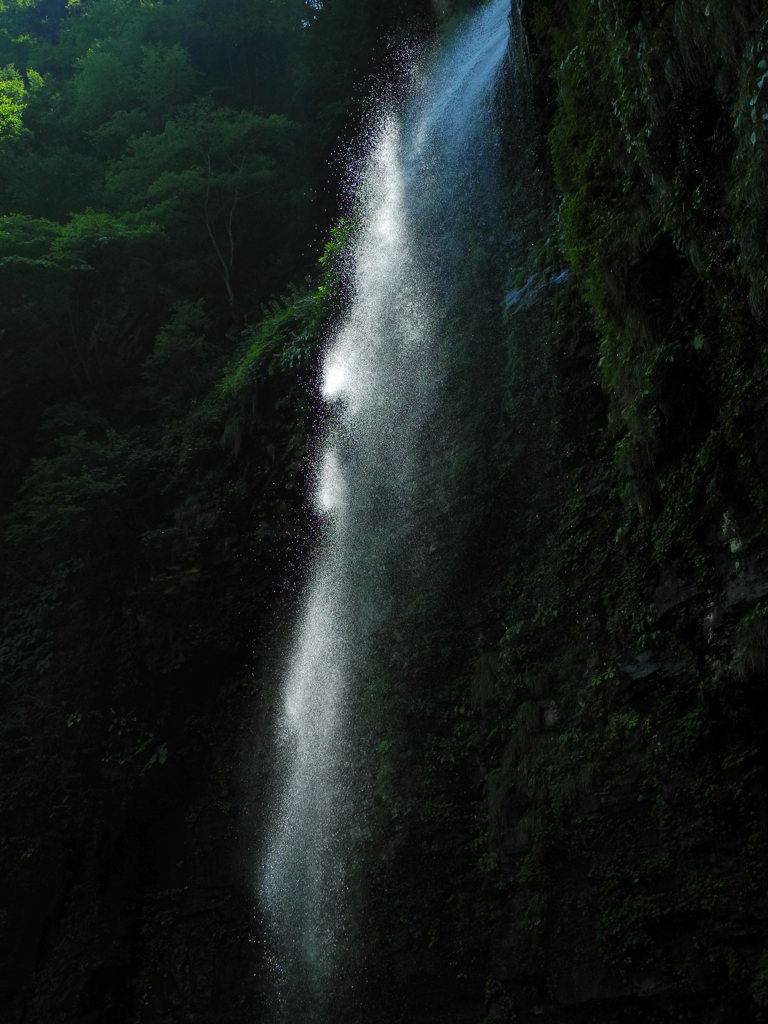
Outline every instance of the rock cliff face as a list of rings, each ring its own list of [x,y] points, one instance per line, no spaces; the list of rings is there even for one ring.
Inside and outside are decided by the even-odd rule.
[[[548,146],[563,254],[573,275],[553,297],[551,321],[543,333],[550,360],[555,485],[548,490],[540,530],[526,531],[512,560],[514,587],[480,708],[481,731],[501,731],[495,750],[483,753],[489,852],[495,859],[498,917],[490,944],[492,1018],[572,1020],[654,1019],[757,1020],[765,1003],[766,669],[765,414],[765,343],[761,291],[751,275],[748,234],[764,214],[750,187],[765,142],[752,110],[760,107],[765,12],[756,5],[626,4],[526,3],[536,108]]]
[[[381,991],[398,991],[418,1019],[420,996],[444,1019],[591,1021],[622,1019],[736,1021],[759,1019],[766,1002],[766,606],[765,335],[760,275],[750,253],[764,206],[753,189],[762,161],[761,99],[765,12],[756,6],[574,2],[525,4],[539,141],[527,140],[545,171],[537,219],[507,301],[509,358],[505,420],[491,458],[496,486],[483,493],[484,526],[445,598],[445,608],[422,634],[420,684],[426,706],[390,776],[397,779],[392,812],[374,827],[380,859],[369,895],[370,920],[376,922]],[[520,174],[520,146],[508,155]]]
[[[261,797],[257,778],[246,790],[244,765],[261,692],[256,665],[278,622],[288,570],[302,556],[297,539],[307,535],[303,498],[305,419],[312,414],[296,373],[269,375],[264,371],[252,383],[240,415],[237,454],[219,444],[220,428],[214,424],[211,448],[202,433],[195,438],[196,484],[182,496],[178,515],[155,550],[136,544],[130,574],[111,564],[89,568],[90,590],[77,578],[65,580],[47,621],[54,665],[43,677],[25,667],[6,678],[2,805],[8,833],[3,839],[2,1018],[14,1021],[87,1021],[249,1019],[263,992],[249,873],[241,840],[254,834],[241,823]],[[29,855],[16,855],[22,841]]]

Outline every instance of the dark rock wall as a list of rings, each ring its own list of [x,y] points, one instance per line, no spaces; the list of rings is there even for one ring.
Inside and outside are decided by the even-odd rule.
[[[253,380],[241,417],[241,441],[237,455],[219,445],[220,428],[197,438],[196,476],[181,501],[181,511],[166,528],[170,541],[158,550],[135,543],[130,574],[121,566],[89,567],[64,583],[47,624],[52,663],[42,675],[32,659],[5,676],[2,808],[6,830],[2,863],[2,1018],[14,1021],[104,1021],[243,1018],[262,991],[249,873],[242,868],[241,821],[249,806],[242,798],[242,764],[260,691],[254,667],[278,623],[279,603],[291,600],[284,583],[303,556],[300,541],[310,530],[303,511],[305,421],[311,414],[304,385],[295,375],[264,375]],[[247,797],[258,808],[258,786]]]
[[[750,183],[764,161],[759,123],[765,9],[756,4],[533,3],[525,4],[537,114],[547,142],[563,259],[572,276],[554,297],[547,341],[554,378],[551,403],[558,483],[550,492],[541,546],[528,531],[512,561],[512,593],[492,681],[488,681],[480,731],[499,729],[496,749],[483,751],[489,851],[495,855],[498,917],[491,943],[492,1017],[565,1020],[686,1019],[721,1021],[759,1019],[765,1002],[766,701],[765,697],[766,481],[762,452],[766,338],[749,240],[764,214]]]
[[[753,259],[764,244],[762,200],[753,189],[764,165],[762,115],[764,8],[756,4],[573,2],[525,4],[535,111],[542,140],[528,140],[528,157],[511,145],[510,167],[529,169],[535,153],[542,182],[537,225],[510,261],[515,268],[507,305],[506,409],[491,458],[495,484],[489,496],[479,471],[473,495],[485,518],[474,547],[457,571],[441,614],[422,628],[417,665],[425,710],[387,771],[397,781],[375,808],[368,910],[375,941],[370,982],[392,1018],[588,1021],[760,1020],[766,1001],[766,638],[768,632],[764,446],[766,359],[761,273]],[[520,117],[507,108],[508,125],[519,135]]]

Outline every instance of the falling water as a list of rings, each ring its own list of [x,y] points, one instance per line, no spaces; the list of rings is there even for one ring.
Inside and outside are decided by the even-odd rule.
[[[368,677],[374,637],[384,634],[395,590],[432,578],[433,590],[439,579],[439,559],[427,565],[416,556],[427,534],[439,528],[455,410],[444,409],[452,364],[445,309],[471,242],[491,234],[496,208],[493,106],[495,87],[509,47],[509,0],[491,0],[415,72],[405,112],[384,114],[376,129],[356,200],[358,228],[350,255],[351,294],[347,314],[324,355],[320,384],[328,414],[315,465],[314,501],[324,524],[287,661],[278,726],[278,789],[261,859],[260,896],[270,936],[279,1019],[319,1019],[341,954],[347,918],[346,888],[352,835],[362,824],[364,783],[356,760],[351,702]]]

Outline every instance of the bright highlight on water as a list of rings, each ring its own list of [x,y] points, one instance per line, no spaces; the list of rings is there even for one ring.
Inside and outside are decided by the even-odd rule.
[[[278,790],[261,858],[260,897],[269,927],[279,1018],[297,1020],[319,1018],[334,976],[347,921],[346,888],[351,832],[365,829],[349,701],[367,681],[371,638],[385,626],[394,578],[407,573],[415,535],[434,496],[423,470],[440,444],[435,418],[446,364],[441,318],[444,296],[466,248],[464,230],[480,231],[493,205],[493,92],[509,46],[509,0],[493,0],[427,61],[415,79],[405,115],[387,114],[378,125],[357,198],[357,231],[350,256],[352,288],[348,311],[322,361],[320,386],[328,410],[326,430],[315,464],[315,507],[326,520],[287,662],[278,727]]]

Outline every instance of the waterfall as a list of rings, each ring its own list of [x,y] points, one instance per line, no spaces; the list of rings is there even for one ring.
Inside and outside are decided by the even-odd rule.
[[[357,188],[355,230],[348,257],[350,292],[347,312],[325,351],[319,383],[327,414],[314,465],[314,500],[323,524],[286,662],[277,727],[277,786],[260,860],[259,893],[268,930],[279,1020],[319,1020],[342,953],[347,920],[349,858],[357,833],[364,829],[364,780],[356,753],[353,702],[370,677],[373,644],[384,638],[395,592],[428,595],[439,589],[441,562],[437,549],[458,534],[450,525],[450,474],[455,472],[455,438],[461,433],[460,412],[452,398],[464,387],[460,362],[453,358],[448,309],[463,265],[478,242],[491,243],[498,212],[493,119],[495,88],[510,45],[509,0],[490,0],[419,64],[413,75],[404,109],[383,114],[372,134],[370,152]]]

